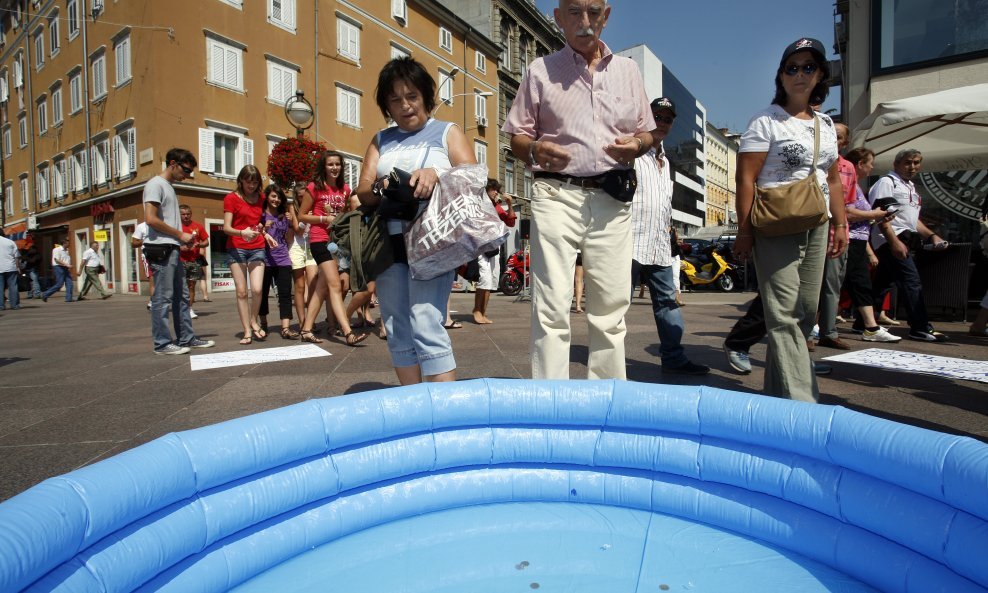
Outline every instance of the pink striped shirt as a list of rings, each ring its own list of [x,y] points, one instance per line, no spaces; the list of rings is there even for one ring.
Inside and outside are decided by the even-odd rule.
[[[655,126],[644,89],[642,78],[636,63],[629,58],[613,55],[607,45],[600,41],[602,55],[594,73],[590,72],[587,61],[569,46],[533,62],[522,81],[502,130],[509,135],[523,135],[539,140],[547,140],[558,144],[569,152],[572,159],[563,173],[578,176],[595,176],[616,168],[626,168],[604,152],[603,148],[620,137],[653,130]],[[541,170],[537,165],[532,170]]]

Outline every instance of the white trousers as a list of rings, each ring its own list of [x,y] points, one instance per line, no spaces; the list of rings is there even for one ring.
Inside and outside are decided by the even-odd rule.
[[[625,314],[630,304],[631,286],[631,204],[619,202],[602,190],[584,189],[549,179],[538,179],[533,183],[531,245],[532,303],[533,307],[531,333],[532,377],[536,379],[568,379],[570,374],[570,316],[576,255],[580,250],[585,274],[586,302],[589,342],[588,379],[625,379]]]

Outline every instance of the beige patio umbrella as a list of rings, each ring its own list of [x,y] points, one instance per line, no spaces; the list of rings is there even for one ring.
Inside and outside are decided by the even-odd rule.
[[[853,147],[864,146],[876,152],[875,172],[890,171],[895,156],[901,149],[914,148],[923,152],[923,172],[988,169],[988,84],[979,84],[882,103],[851,133]]]

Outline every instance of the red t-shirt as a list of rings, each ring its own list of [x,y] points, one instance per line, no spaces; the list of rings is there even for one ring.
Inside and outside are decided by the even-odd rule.
[[[311,214],[315,216],[328,216],[345,212],[351,191],[348,185],[344,183],[342,190],[332,186],[327,186],[325,190],[316,190],[314,183],[308,183],[307,190],[313,198],[314,202]],[[328,227],[331,223],[327,221],[326,225],[315,223],[310,227],[309,234],[310,243],[322,243],[330,241]]]
[[[203,226],[193,220],[189,225],[182,225],[182,231],[190,234],[194,234],[194,240],[195,246],[190,249],[182,249],[180,252],[180,260],[184,262],[195,262],[200,252],[198,243],[209,239],[206,229]]]
[[[248,204],[237,192],[231,192],[224,197],[224,212],[231,212],[233,215],[231,223],[232,228],[239,230],[250,228],[257,230],[260,224],[266,199],[262,193],[255,204]],[[227,237],[227,249],[235,248],[240,249],[263,249],[266,244],[262,233],[249,242],[244,240],[238,234]]]

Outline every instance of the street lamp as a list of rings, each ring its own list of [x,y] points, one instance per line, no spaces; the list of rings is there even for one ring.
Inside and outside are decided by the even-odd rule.
[[[305,130],[311,127],[314,122],[314,114],[312,106],[309,101],[305,98],[302,90],[297,90],[294,96],[289,98],[285,104],[285,114],[287,119],[296,129],[297,133],[297,137],[302,137]]]
[[[441,102],[446,105],[452,105],[454,97],[473,95],[473,96],[488,97],[493,96],[494,92],[487,92],[473,91],[475,92],[454,94],[447,98],[443,98]]]

